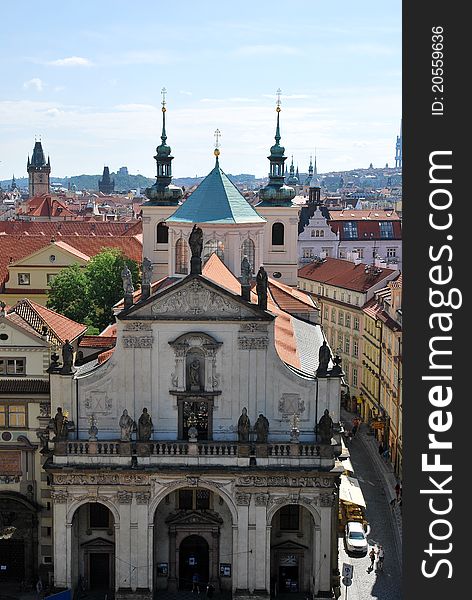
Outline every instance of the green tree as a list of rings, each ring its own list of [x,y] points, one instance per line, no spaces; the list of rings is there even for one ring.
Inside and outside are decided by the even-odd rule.
[[[83,268],[76,263],[62,270],[51,282],[48,294],[47,307],[52,309],[77,322],[86,324],[89,311],[88,288],[88,280]]]
[[[112,308],[123,296],[123,286],[121,273],[126,263],[131,271],[133,283],[136,289],[139,278],[139,268],[137,263],[123,255],[119,249],[113,248],[105,248],[104,250],[92,258],[85,269],[85,274],[88,285],[89,317],[92,324],[101,330],[114,321]]]

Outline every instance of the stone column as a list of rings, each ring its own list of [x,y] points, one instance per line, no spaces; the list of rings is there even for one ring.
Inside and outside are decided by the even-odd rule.
[[[256,567],[254,587],[257,592],[270,593],[270,587],[266,587],[267,577],[266,572],[270,567],[270,560],[267,559],[270,555],[270,537],[269,540],[269,547],[267,547],[267,531],[266,518],[268,497],[267,494],[259,494],[255,496],[255,521],[256,525],[255,536],[255,551],[254,562]]]
[[[251,493],[242,493],[238,492],[236,495],[236,503],[238,506],[238,540],[237,555],[232,557],[235,564],[235,569],[236,589],[243,591],[247,591],[249,586],[248,577],[249,543],[248,536],[249,512],[249,508]]]
[[[53,502],[53,515],[54,533],[53,537],[54,543],[54,570],[55,586],[59,588],[66,588],[70,585],[71,579],[71,544],[72,538],[71,533],[72,523],[66,523],[67,505],[67,496],[65,492],[56,492],[52,491],[51,495]]]
[[[152,589],[152,569],[149,575],[149,565],[152,565],[152,561],[149,556],[149,547],[147,543],[149,533],[148,526],[148,504],[150,497],[150,492],[135,492],[137,519],[137,536],[138,540],[137,557],[137,563],[139,567],[137,570],[137,588],[148,590]]]
[[[319,560],[319,577],[318,594],[329,592],[331,585],[331,508],[329,507],[320,507],[321,525],[320,545],[318,546]]]
[[[178,587],[177,575],[176,554],[176,540],[177,532],[174,530],[169,530],[169,568],[168,587],[168,591],[176,592]]]
[[[134,564],[131,554],[131,510],[132,492],[120,491],[117,495],[119,513],[120,529],[118,537],[118,530],[115,522],[115,548],[116,558],[115,565],[116,589],[127,589],[131,588],[131,568]]]

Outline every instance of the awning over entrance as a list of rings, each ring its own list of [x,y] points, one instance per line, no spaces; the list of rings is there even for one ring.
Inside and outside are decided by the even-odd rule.
[[[340,494],[340,500],[366,508],[366,504],[358,481],[356,478],[350,477],[345,475],[341,475]]]

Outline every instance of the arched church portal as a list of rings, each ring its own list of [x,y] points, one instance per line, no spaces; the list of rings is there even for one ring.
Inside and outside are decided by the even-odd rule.
[[[231,512],[223,497],[205,487],[197,486],[187,487],[183,486],[169,493],[157,506],[154,517],[153,555],[155,591],[163,590],[174,591],[192,589],[192,578],[197,573],[203,594],[207,585],[209,581],[216,590],[231,591],[232,587],[231,573],[220,577],[221,564],[232,565],[233,529],[233,520]]]
[[[298,593],[313,593],[313,586],[316,576],[315,560],[316,548],[316,531],[314,519],[306,508],[298,504],[289,504],[282,507],[274,514],[271,524],[271,548],[270,552],[271,560],[270,572],[271,582],[271,594]]]
[[[72,521],[72,581],[73,587],[84,585],[86,591],[106,593],[115,589],[115,526],[113,514],[105,505],[99,502],[91,502],[82,505],[75,511]]]

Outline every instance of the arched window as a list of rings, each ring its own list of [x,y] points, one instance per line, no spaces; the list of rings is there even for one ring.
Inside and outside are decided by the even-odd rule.
[[[215,239],[207,241],[204,245],[203,252],[203,265],[210,258],[211,254],[216,253],[219,258],[224,262],[224,243]]]
[[[283,223],[278,222],[273,224],[272,229],[272,245],[275,246],[283,246],[284,244],[284,227]]]
[[[175,250],[175,269],[176,273],[183,274],[188,274],[189,262],[189,257],[188,246],[187,242],[183,238],[179,238],[176,243]]]
[[[156,231],[156,235],[157,243],[160,244],[164,244],[168,243],[168,227],[166,224],[161,222],[157,226]]]
[[[243,259],[245,255],[250,263],[252,269],[252,273],[255,273],[255,243],[250,239],[248,238],[243,241],[241,248],[241,262]]]

